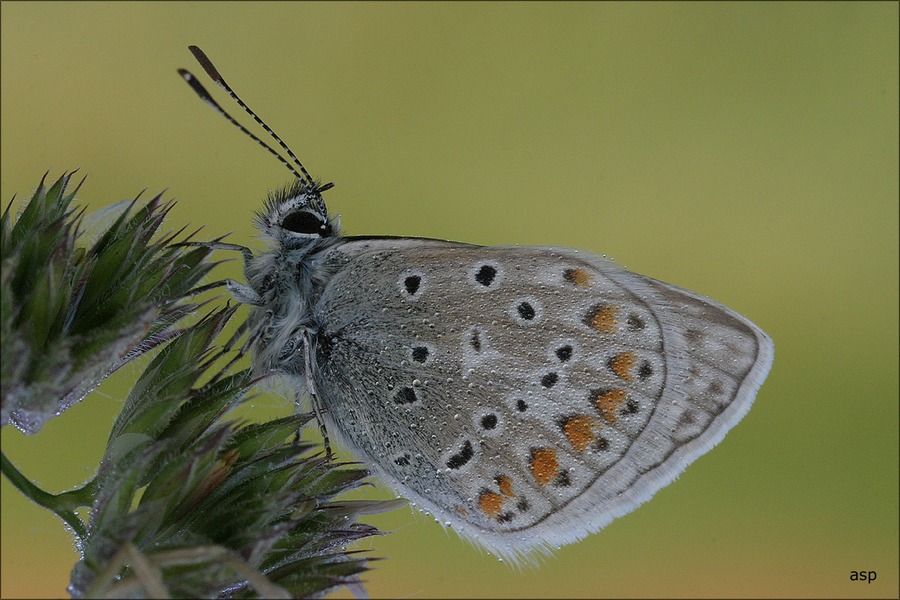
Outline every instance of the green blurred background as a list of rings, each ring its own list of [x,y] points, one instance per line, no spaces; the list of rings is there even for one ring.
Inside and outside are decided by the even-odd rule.
[[[2,2],[2,196],[28,196],[44,172],[78,168],[88,177],[79,200],[95,209],[146,189],[179,198],[168,225],[204,225],[208,238],[232,231],[235,243],[255,244],[250,217],[268,190],[289,181],[289,173],[200,102],[174,72],[179,66],[198,70],[186,46],[201,45],[240,94],[288,141],[314,175],[337,184],[327,199],[349,234],[417,235],[487,244],[567,245],[609,255],[631,269],[707,294],[753,319],[776,340],[775,365],[751,412],[724,442],[643,507],[580,543],[563,548],[537,568],[515,569],[475,549],[428,518],[404,509],[369,521],[393,533],[362,545],[384,558],[367,577],[372,596],[661,596],[898,597],[898,3],[677,4],[54,3]],[[3,451],[27,474],[52,492],[74,487],[92,473],[127,388],[144,364],[127,367],[81,404],[29,439],[8,427],[2,431]],[[76,552],[60,522],[22,497],[2,480],[2,597],[63,596]],[[292,410],[283,399],[267,395],[256,402],[252,414],[264,419]],[[875,583],[850,582],[852,570],[877,571]],[[390,497],[382,488],[367,488],[367,497]],[[239,277],[236,261],[220,274]]]

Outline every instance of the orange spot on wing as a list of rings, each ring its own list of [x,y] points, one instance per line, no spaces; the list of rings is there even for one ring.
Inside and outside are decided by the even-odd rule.
[[[559,468],[556,453],[553,449],[547,448],[534,448],[531,453],[530,469],[533,476],[538,485],[543,486],[554,480],[558,476]]]
[[[503,505],[505,501],[504,497],[494,492],[488,491],[484,491],[479,495],[478,504],[479,509],[487,515],[495,518],[501,514]]]
[[[608,424],[614,424],[617,420],[617,410],[626,397],[626,391],[617,389],[598,392],[595,397],[594,402],[604,418]]]
[[[609,305],[595,307],[589,315],[588,325],[598,332],[610,334],[615,333],[617,329],[617,307]]]
[[[631,371],[635,365],[636,359],[634,353],[628,352],[624,352],[613,357],[609,362],[609,366],[613,372],[620,378],[626,381],[632,381],[633,377]]]
[[[583,269],[567,269],[564,273],[564,277],[566,281],[580,287],[589,287],[593,277],[591,273]]]
[[[468,517],[469,514],[467,510],[462,506],[458,505],[458,506],[454,507],[454,509],[460,516],[464,517]]]
[[[495,480],[501,493],[507,497],[511,497],[515,495],[513,491],[512,482],[511,478],[505,475],[499,475]]]
[[[577,415],[566,420],[563,426],[564,433],[572,446],[579,452],[583,452],[596,438],[594,431],[594,419],[587,415]]]

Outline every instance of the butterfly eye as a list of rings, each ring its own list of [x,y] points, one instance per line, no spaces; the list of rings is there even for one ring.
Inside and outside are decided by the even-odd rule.
[[[285,216],[281,223],[281,227],[292,232],[302,234],[318,234],[323,237],[331,235],[332,231],[331,226],[325,221],[318,216],[310,212],[301,210],[293,212]]]

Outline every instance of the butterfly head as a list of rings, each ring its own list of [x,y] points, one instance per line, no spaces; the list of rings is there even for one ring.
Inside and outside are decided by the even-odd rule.
[[[230,87],[203,51],[195,46],[188,46],[191,52],[212,80],[227,92],[232,99],[265,130],[290,159],[286,158],[267,143],[240,124],[216,102],[200,82],[187,70],[179,69],[179,74],[203,101],[281,162],[296,178],[294,183],[276,193],[270,193],[264,210],[257,215],[256,224],[265,236],[273,240],[285,250],[306,250],[323,247],[336,240],[339,236],[337,219],[330,219],[322,196],[323,192],[333,187],[332,183],[320,184],[314,180],[295,154],[283,141]]]
[[[330,188],[332,184],[317,185],[298,179],[296,182],[279,191],[271,193],[267,199],[264,210],[257,214],[256,224],[263,234],[287,249],[291,249],[314,245],[319,241],[332,241],[339,236],[339,219],[329,216],[321,193]]]

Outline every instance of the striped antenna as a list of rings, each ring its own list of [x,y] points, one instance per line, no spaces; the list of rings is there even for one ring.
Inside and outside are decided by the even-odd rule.
[[[269,145],[238,122],[216,102],[195,76],[185,69],[179,69],[178,72],[200,98],[235,126],[274,156],[283,164],[300,180],[304,182],[315,192],[321,192],[333,186],[333,184],[318,186],[297,157],[276,133],[245,103],[239,97],[227,83],[207,56],[199,47],[191,45],[189,49],[211,79],[226,91],[232,99],[246,111],[279,145],[290,157],[294,161],[293,165]]]

